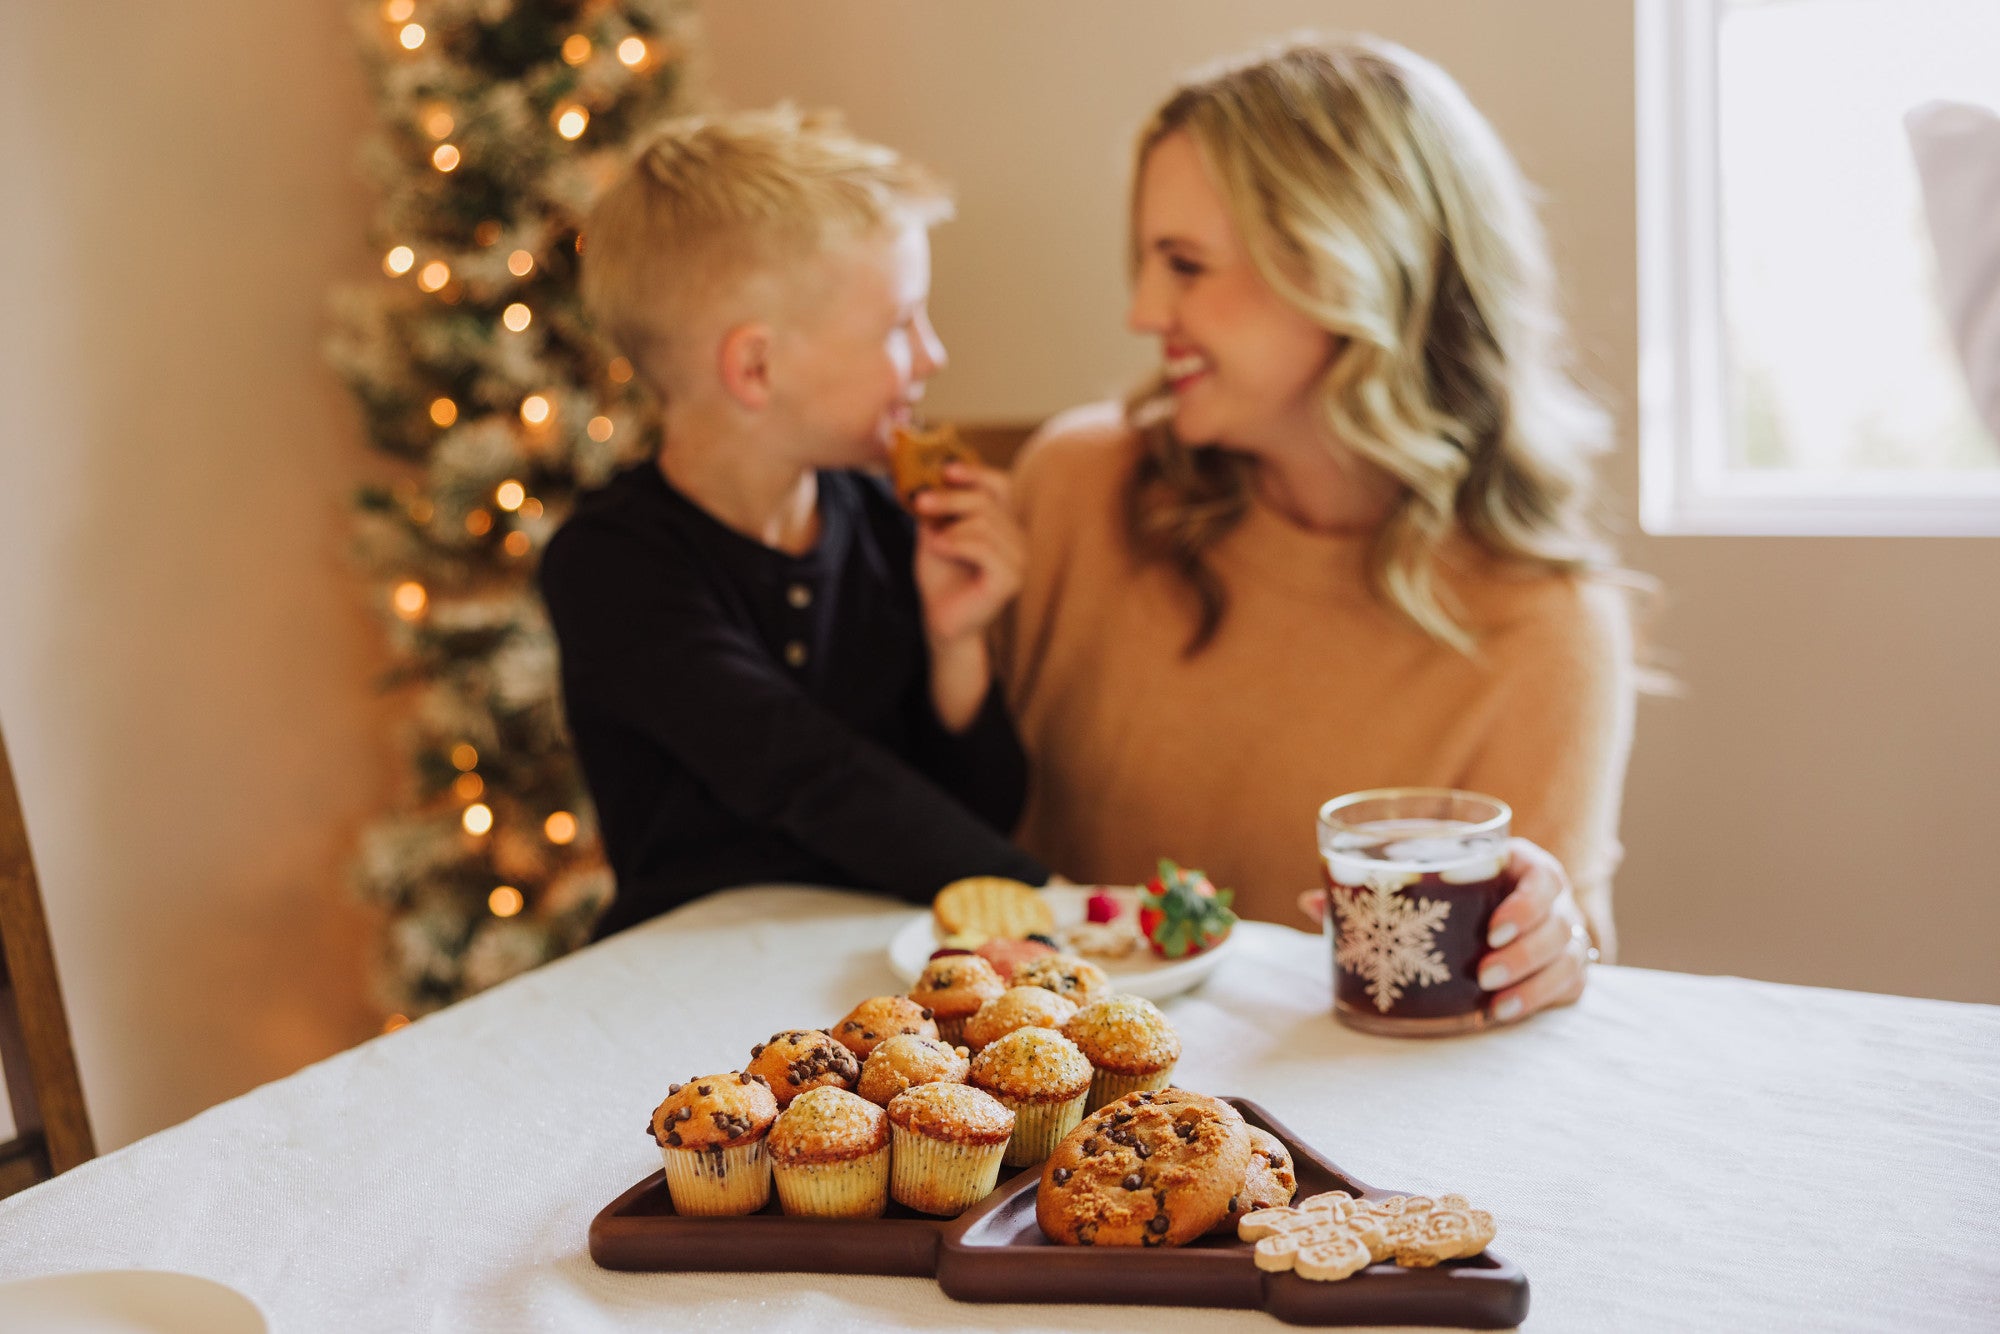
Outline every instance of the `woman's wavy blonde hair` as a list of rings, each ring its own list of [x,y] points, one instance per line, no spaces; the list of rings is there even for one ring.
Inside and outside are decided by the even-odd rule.
[[[1401,494],[1373,540],[1368,569],[1375,593],[1433,639],[1469,653],[1475,640],[1436,574],[1441,551],[1457,530],[1492,555],[1566,573],[1612,570],[1611,554],[1591,523],[1591,459],[1609,443],[1609,418],[1569,378],[1547,249],[1523,179],[1495,132],[1446,73],[1411,52],[1371,38],[1313,38],[1225,65],[1184,84],[1157,111],[1138,139],[1133,185],[1135,270],[1138,178],[1154,145],[1181,132],[1196,143],[1262,278],[1285,300],[1338,338],[1317,391],[1332,439],[1400,482]],[[1164,386],[1155,380],[1127,404],[1147,447],[1126,499],[1131,537],[1142,556],[1164,560],[1191,583],[1201,606],[1190,654],[1210,642],[1227,611],[1227,592],[1205,555],[1247,513],[1255,465],[1245,454],[1180,441],[1154,411]]]

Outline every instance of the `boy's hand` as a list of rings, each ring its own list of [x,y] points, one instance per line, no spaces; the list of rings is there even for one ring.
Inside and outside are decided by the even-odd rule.
[[[1026,551],[1025,535],[1013,512],[1007,476],[984,466],[954,463],[944,468],[946,487],[923,490],[912,501],[918,520],[915,578],[923,605],[927,635],[934,651],[981,637],[1021,587]]]

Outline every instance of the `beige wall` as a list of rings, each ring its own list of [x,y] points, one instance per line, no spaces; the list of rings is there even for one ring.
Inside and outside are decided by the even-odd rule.
[[[738,106],[785,98],[844,107],[858,126],[934,163],[960,186],[961,218],[938,237],[936,319],[955,359],[931,398],[941,415],[1032,418],[1122,386],[1153,352],[1122,331],[1121,202],[1130,134],[1181,69],[1308,24],[1362,28],[1408,43],[1452,69],[1547,194],[1546,215],[1587,367],[1620,416],[1623,450],[1606,475],[1621,510],[1634,513],[1635,279],[1631,5],[1605,0],[979,0],[945,5],[919,0],[711,0],[705,7],[716,93]],[[2000,578],[2000,543],[1974,540],[1676,539],[1629,540],[1631,562],[1664,578],[1672,599],[1659,631],[1686,686],[1685,699],[1645,703],[1627,795],[1620,917],[1628,963],[2000,1002],[2000,910],[1988,810],[2000,789],[2000,622],[1991,590]]]
[[[391,771],[369,688],[374,640],[342,562],[344,500],[364,470],[353,414],[318,357],[324,295],[336,273],[366,274],[365,194],[350,165],[368,111],[340,4],[256,6],[193,0],[177,5],[8,5],[0,13],[0,552],[0,714],[23,795],[100,1146],[112,1147],[342,1047],[373,1030],[360,983],[366,925],[338,879],[356,819],[379,799]]]

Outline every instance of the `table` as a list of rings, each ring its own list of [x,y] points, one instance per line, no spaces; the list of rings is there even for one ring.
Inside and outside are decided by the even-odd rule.
[[[1382,1187],[1466,1193],[1500,1220],[1498,1249],[1522,1265],[1533,1283],[1532,1331],[1741,1330],[1993,1331],[2000,1321],[2000,1008],[1604,967],[1580,1005],[1509,1030],[1453,1040],[1397,1041],[1350,1033],[1328,1017],[1329,959],[1318,936],[1250,922],[1238,952],[1197,992],[1166,1003],[1186,1047],[1177,1080],[1194,1089],[1251,1096],[1359,1178]],[[254,1297],[279,1331],[651,1331],[663,1328],[1117,1330],[1135,1327],[1132,1308],[954,1304],[926,1280],[786,1275],[635,1275],[599,1271],[586,1255],[586,1227],[599,1208],[659,1165],[642,1125],[670,1082],[742,1065],[752,1043],[783,1027],[830,1024],[862,997],[897,990],[883,948],[910,908],[824,889],[754,888],[721,893],[214,1109],[0,1203],[0,1278],[90,1268],[161,1267],[213,1277]],[[1142,1316],[1148,1330],[1279,1330],[1264,1314],[1155,1308]]]

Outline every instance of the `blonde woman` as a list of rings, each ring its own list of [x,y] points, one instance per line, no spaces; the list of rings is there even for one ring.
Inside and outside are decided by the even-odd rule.
[[[1021,841],[1060,873],[1084,882],[1143,880],[1160,854],[1205,868],[1249,916],[1278,920],[1321,908],[1312,814],[1327,797],[1376,786],[1457,786],[1495,794],[1514,806],[1518,887],[1496,912],[1480,979],[1502,1023],[1579,996],[1590,956],[1613,949],[1610,886],[1635,690],[1624,590],[1587,518],[1590,461],[1608,435],[1604,416],[1566,379],[1543,242],[1515,165],[1449,76],[1408,52],[1370,39],[1298,43],[1185,84],[1158,111],[1139,139],[1132,207],[1132,329],[1160,342],[1159,380],[1124,406],[1083,409],[1055,419],[1025,453],[1015,481],[1032,552],[1003,663],[1035,775]]]

